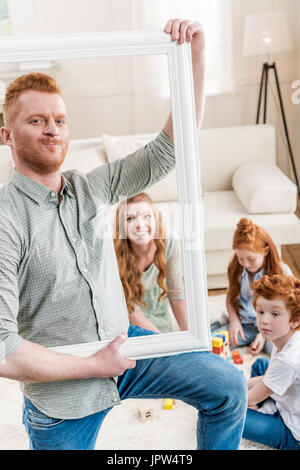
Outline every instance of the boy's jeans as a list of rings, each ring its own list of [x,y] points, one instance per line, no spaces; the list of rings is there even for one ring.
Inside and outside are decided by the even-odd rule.
[[[243,430],[247,405],[247,388],[244,376],[237,368],[221,358],[209,352],[194,352],[158,358],[138,360],[134,369],[127,370],[123,375],[118,378],[118,389],[121,399],[132,398],[172,398],[180,400],[198,409],[197,436],[197,449],[221,450],[238,449]],[[49,417],[40,412],[28,399],[24,397],[23,419],[29,438],[31,449],[40,450],[81,450],[90,450],[94,449],[100,427],[105,417],[111,408],[79,419],[62,420]],[[127,336],[139,336],[153,333],[130,324]]]
[[[300,450],[300,442],[295,439],[289,429],[285,425],[278,411],[273,414],[265,414],[259,411],[251,409],[248,409],[243,437],[246,439],[261,443],[281,450]],[[269,362],[266,358],[258,358],[252,366],[251,373],[251,377],[255,377],[264,375],[268,366]]]

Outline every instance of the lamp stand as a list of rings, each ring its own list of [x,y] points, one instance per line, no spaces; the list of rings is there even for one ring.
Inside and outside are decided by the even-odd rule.
[[[262,102],[262,98],[263,90],[264,88],[264,106],[263,123],[266,124],[267,110],[268,83],[269,77],[269,70],[273,70],[275,76],[276,86],[280,104],[281,111],[285,132],[287,142],[292,166],[296,184],[298,189],[298,193],[300,197],[300,189],[298,177],[291,145],[289,136],[285,114],[281,92],[280,87],[277,71],[275,63],[271,64],[267,63],[264,63],[263,66],[260,88],[258,106],[256,124],[259,124],[261,106]]]

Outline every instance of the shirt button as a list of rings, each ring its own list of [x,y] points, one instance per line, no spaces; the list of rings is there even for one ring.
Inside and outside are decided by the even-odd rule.
[[[72,237],[72,241],[75,242],[76,242],[77,238],[76,240],[76,237]]]
[[[88,273],[88,270],[85,268],[83,268],[83,271],[84,273]]]
[[[94,305],[97,305],[97,300],[95,300],[93,301]]]
[[[50,194],[52,198],[56,196],[56,194],[53,190]]]

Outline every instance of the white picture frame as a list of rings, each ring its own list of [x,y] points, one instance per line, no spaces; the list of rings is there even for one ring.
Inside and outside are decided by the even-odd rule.
[[[129,338],[121,346],[120,353],[125,357],[136,359],[156,357],[211,349],[211,339],[208,313],[203,221],[203,210],[195,110],[191,54],[190,43],[179,44],[171,39],[170,35],[160,31],[124,31],[81,34],[42,36],[6,37],[0,39],[0,65],[34,61],[41,62],[72,59],[157,54],[167,56],[169,73],[176,163],[176,169],[180,210],[180,222],[184,228],[183,250],[183,265],[188,323],[188,330],[184,331]],[[84,357],[90,356],[107,345],[109,340],[89,343],[63,346],[51,348],[56,351]]]

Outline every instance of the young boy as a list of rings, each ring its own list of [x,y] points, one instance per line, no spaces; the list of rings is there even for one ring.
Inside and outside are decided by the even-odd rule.
[[[300,312],[300,281],[290,276],[275,275],[271,276],[264,276],[253,284],[253,303],[256,310],[258,329],[266,341],[272,341],[273,347],[270,361],[260,358],[252,365],[251,377],[248,383],[248,408],[243,437],[249,440],[259,442],[278,449],[295,449],[300,450]]]

